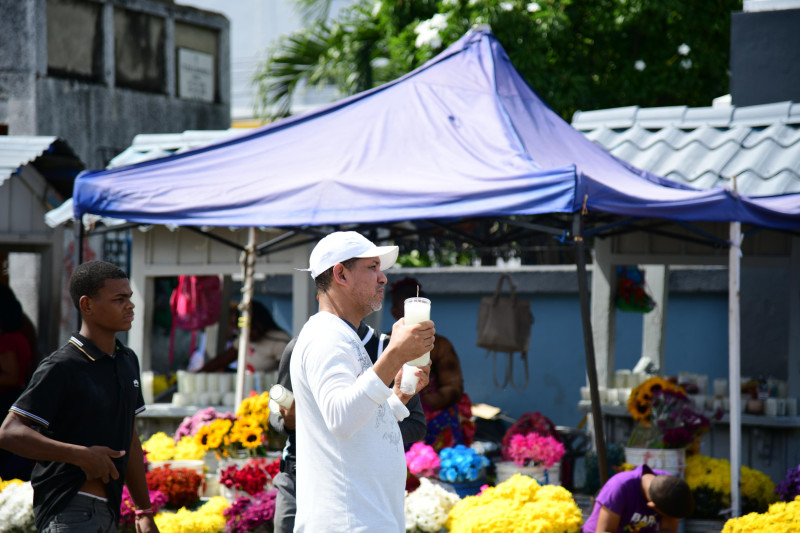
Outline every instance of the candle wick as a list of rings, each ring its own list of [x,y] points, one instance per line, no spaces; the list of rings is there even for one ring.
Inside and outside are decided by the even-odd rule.
[[[417,285],[417,297],[419,297],[419,285]]]

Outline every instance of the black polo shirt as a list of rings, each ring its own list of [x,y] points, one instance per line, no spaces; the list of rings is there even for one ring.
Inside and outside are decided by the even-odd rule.
[[[36,423],[43,435],[55,440],[88,447],[98,445],[127,452],[121,458],[112,459],[120,475],[119,479],[110,481],[106,486],[110,509],[118,522],[122,492],[136,415],[144,410],[138,359],[134,353],[117,341],[115,354],[111,356],[103,352],[90,341],[76,332],[67,343],[42,361],[25,390],[10,409]],[[67,505],[86,481],[85,473],[77,466],[71,464],[37,460],[32,473],[32,484],[34,491],[34,515],[37,529],[41,530]]]

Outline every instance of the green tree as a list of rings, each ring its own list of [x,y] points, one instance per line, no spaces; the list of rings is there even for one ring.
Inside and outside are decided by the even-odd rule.
[[[541,0],[533,2],[517,0],[405,0],[357,1],[340,11],[336,19],[327,21],[319,16],[327,13],[328,1],[301,0],[307,13],[315,13],[314,7],[325,7],[305,29],[282,38],[261,64],[255,77],[261,100],[259,114],[272,119],[288,115],[292,96],[299,87],[334,84],[344,96],[380,85],[414,69],[451,44],[475,24],[488,24],[508,54],[512,63],[533,88],[559,114],[569,121],[574,111],[633,105],[646,107],[672,105],[703,106],[728,91],[730,12],[741,9],[742,0]]]

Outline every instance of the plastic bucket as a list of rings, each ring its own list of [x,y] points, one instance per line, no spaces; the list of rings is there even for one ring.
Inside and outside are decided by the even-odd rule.
[[[517,473],[534,478],[541,485],[560,485],[560,464],[558,463],[547,469],[537,466],[519,466],[512,461],[504,461],[495,463],[497,478],[497,484],[505,481]]]
[[[645,464],[654,469],[658,469],[679,477],[683,480],[685,472],[685,449],[682,448],[676,449],[629,448],[625,447],[625,462],[636,466]]]

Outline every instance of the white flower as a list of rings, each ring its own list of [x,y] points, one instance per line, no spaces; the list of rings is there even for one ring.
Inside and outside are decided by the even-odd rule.
[[[430,19],[420,22],[414,30],[417,35],[415,42],[415,47],[420,48],[423,46],[428,45],[435,49],[440,47],[443,42],[438,32],[446,28],[448,15],[444,14],[436,14]]]
[[[380,57],[372,59],[370,63],[373,68],[383,68],[388,66],[390,62],[388,58],[384,57]]]
[[[529,2],[531,3],[527,4],[526,8],[528,12],[533,13],[540,11],[542,9],[540,5],[536,2]]]
[[[5,488],[0,494],[0,524],[9,529],[3,529],[3,531],[35,531],[33,511],[33,490],[30,482],[26,482],[20,484],[12,485]]]
[[[373,17],[377,16],[380,11],[382,7],[382,3],[380,0],[376,2],[375,1],[371,14]]]
[[[637,60],[634,65],[634,68],[638,71],[644,71],[646,67],[646,63],[642,60]]]
[[[692,64],[692,60],[687,58],[680,61],[681,66],[685,69],[687,69],[691,68]]]
[[[512,2],[502,2],[498,5],[502,11],[511,11],[514,7]]]
[[[438,532],[442,530],[447,519],[448,514],[452,508],[459,500],[458,494],[446,491],[442,486],[432,483],[428,478],[421,478],[419,487],[412,493],[406,495],[405,506],[406,530],[411,531],[418,529],[425,532]]]
[[[678,48],[678,54],[683,55],[681,56],[686,56],[690,53],[691,49],[690,46],[685,43],[682,43]]]

